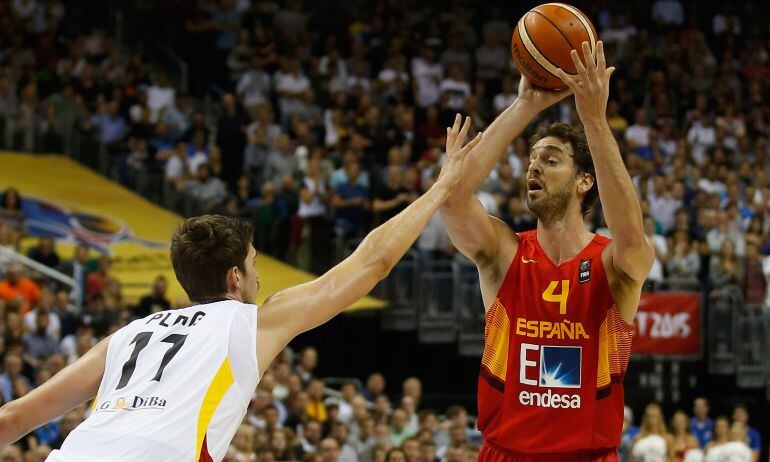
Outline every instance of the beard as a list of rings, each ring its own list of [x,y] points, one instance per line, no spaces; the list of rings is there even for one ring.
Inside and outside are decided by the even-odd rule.
[[[527,205],[530,210],[539,220],[547,223],[557,221],[565,216],[570,202],[572,198],[572,181],[568,181],[552,193],[543,191],[542,196],[534,200],[527,196]]]

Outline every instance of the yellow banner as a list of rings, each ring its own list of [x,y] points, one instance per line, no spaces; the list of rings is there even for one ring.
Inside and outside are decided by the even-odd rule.
[[[29,235],[51,235],[57,238],[57,251],[63,260],[71,258],[74,247],[80,240],[86,242],[94,248],[108,253],[113,261],[112,272],[122,284],[126,300],[131,304],[149,293],[153,278],[163,274],[169,282],[169,297],[173,303],[186,296],[176,280],[168,254],[171,233],[183,218],[148,201],[131,191],[103,177],[65,156],[0,153],[0,190],[12,186],[17,188],[22,196]],[[282,289],[312,280],[312,275],[265,255],[260,254],[257,260],[261,286],[258,302],[262,302],[268,296]],[[367,296],[351,306],[350,310],[385,307],[385,302]],[[33,246],[37,239],[25,239],[23,247]]]

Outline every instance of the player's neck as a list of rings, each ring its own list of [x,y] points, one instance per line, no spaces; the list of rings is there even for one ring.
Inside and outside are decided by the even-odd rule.
[[[563,218],[554,220],[538,220],[537,231],[537,240],[543,250],[554,263],[558,265],[563,262],[571,259],[590,243],[594,235],[586,229],[582,215],[579,213],[567,213]]]

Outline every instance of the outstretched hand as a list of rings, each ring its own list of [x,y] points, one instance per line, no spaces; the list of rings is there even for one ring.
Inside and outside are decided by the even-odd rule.
[[[458,183],[462,173],[463,162],[468,153],[480,142],[483,136],[483,132],[478,133],[476,137],[464,146],[462,146],[471,126],[471,118],[467,116],[461,128],[460,124],[462,119],[457,113],[453,126],[447,129],[446,148],[446,153],[443,166],[439,176],[437,182],[445,184],[451,189]]]
[[[562,79],[575,96],[576,107],[581,120],[584,124],[591,119],[604,119],[606,115],[606,110],[609,93],[609,84],[610,78],[616,67],[607,68],[602,41],[598,41],[596,47],[596,60],[593,59],[588,42],[582,42],[582,48],[585,64],[579,58],[578,51],[572,49],[571,56],[577,70],[578,76],[570,76],[561,69],[557,69],[557,76]]]
[[[568,96],[574,91],[568,87],[562,90],[551,90],[533,85],[523,74],[519,83],[517,100],[527,102],[534,109],[538,112],[544,110]]]

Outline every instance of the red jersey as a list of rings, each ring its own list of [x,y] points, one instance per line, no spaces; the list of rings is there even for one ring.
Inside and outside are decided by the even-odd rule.
[[[487,442],[504,450],[522,454],[547,454],[589,451],[618,447],[621,437],[624,401],[622,384],[629,358],[633,326],[625,322],[613,301],[602,260],[602,252],[611,240],[598,235],[574,258],[556,266],[538,244],[536,230],[519,234],[518,249],[498,294],[487,313],[485,343],[478,388],[479,428]]]

